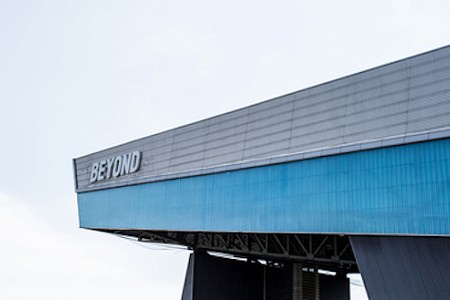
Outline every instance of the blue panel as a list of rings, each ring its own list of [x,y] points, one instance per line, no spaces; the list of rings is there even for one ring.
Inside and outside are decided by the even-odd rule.
[[[80,225],[86,228],[169,230],[265,232],[348,233],[403,234],[450,234],[450,171],[450,139],[434,141],[359,152],[221,173],[83,193],[78,194]]]

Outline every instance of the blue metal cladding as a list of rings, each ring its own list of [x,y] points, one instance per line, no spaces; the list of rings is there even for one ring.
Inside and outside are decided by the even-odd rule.
[[[85,228],[166,230],[178,231],[271,232],[335,233],[392,234],[423,234],[450,235],[450,139],[440,140],[371,150],[227,172],[82,193],[78,194],[80,226]]]

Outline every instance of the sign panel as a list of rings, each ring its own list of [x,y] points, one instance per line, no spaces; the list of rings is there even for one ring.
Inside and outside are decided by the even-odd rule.
[[[135,151],[129,153],[112,157],[96,162],[92,163],[89,181],[91,184],[97,182],[103,181],[110,178],[115,178],[137,172],[139,170],[142,156],[140,151]]]

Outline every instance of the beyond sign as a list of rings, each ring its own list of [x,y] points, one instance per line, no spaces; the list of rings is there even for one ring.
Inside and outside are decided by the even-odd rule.
[[[120,155],[103,160],[94,163],[91,168],[90,179],[90,183],[93,183],[114,177],[115,178],[136,172],[139,170],[141,161],[141,151],[135,151],[127,154]]]

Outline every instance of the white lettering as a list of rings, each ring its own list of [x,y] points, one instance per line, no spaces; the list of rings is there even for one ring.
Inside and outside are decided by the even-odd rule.
[[[139,169],[140,165],[141,156],[141,152],[137,151],[135,151],[130,155],[132,156],[131,159],[130,168],[129,172],[132,173],[136,172]]]
[[[109,179],[111,177],[112,173],[114,158],[111,158],[107,159],[107,169],[106,178]]]
[[[140,151],[135,151],[133,152],[108,158],[92,164],[90,172],[90,177],[89,179],[90,183],[93,183],[105,180],[106,179],[115,178],[137,172],[140,168],[142,155]]]
[[[97,181],[98,173],[98,171],[99,163],[97,162],[93,164],[91,168],[90,181],[90,183],[92,183],[96,181]]]
[[[113,176],[116,177],[120,176],[120,172],[121,168],[122,158],[121,156],[117,156],[114,161],[113,168]]]
[[[106,165],[106,160],[102,160],[99,165],[97,181],[100,181],[105,179]]]
[[[130,164],[131,160],[130,158],[131,154],[130,153],[128,154],[124,154],[122,157],[122,163],[120,175],[122,176],[128,174],[129,174]]]

